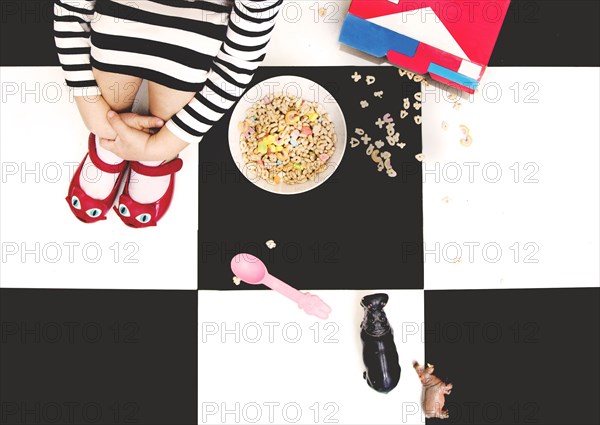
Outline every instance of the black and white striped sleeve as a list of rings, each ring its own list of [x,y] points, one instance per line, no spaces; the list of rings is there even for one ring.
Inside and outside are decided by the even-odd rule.
[[[208,131],[233,105],[241,96],[253,77],[254,73],[264,59],[267,48],[275,23],[276,17],[284,0],[235,0],[229,21],[226,37],[219,52],[215,57],[204,86],[187,105],[166,123],[167,128],[179,138],[189,143],[198,143]]]
[[[54,0],[54,35],[59,61],[64,71],[67,86],[71,88],[74,96],[85,96],[99,95],[100,91],[94,78],[90,61],[90,23],[93,17],[96,0]]]

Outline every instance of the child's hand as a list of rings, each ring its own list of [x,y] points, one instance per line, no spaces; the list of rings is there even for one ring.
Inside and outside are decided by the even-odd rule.
[[[117,132],[113,128],[107,119],[106,115],[110,108],[107,102],[99,95],[94,97],[76,97],[75,100],[83,120],[87,128],[101,139],[114,140],[117,136]],[[151,133],[153,128],[162,127],[165,123],[157,117],[147,116],[143,116],[135,113],[128,112],[120,114],[122,120],[130,127],[147,133]]]
[[[143,117],[139,116],[131,120],[127,117],[123,118],[124,113],[120,115],[112,111],[108,111],[107,118],[109,123],[117,134],[116,140],[109,140],[105,138],[100,138],[100,143],[102,147],[114,153],[118,156],[126,160],[135,161],[167,161],[176,157],[180,151],[189,144],[180,140],[164,127],[156,134],[149,134],[145,129],[151,121],[158,118],[150,117]],[[149,119],[149,121],[142,120]]]

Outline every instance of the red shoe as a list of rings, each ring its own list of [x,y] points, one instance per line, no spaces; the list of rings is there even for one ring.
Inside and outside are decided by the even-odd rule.
[[[112,206],[117,195],[118,190],[125,174],[123,172],[127,166],[127,160],[115,165],[105,163],[98,157],[96,149],[95,135],[90,132],[88,143],[88,153],[81,162],[70,183],[68,194],[66,199],[74,215],[83,222],[87,223],[91,223],[106,219],[106,215]],[[89,154],[91,161],[97,168],[106,173],[116,174],[120,173],[109,195],[104,199],[99,200],[91,197],[84,192],[80,185],[80,178],[83,166]]]
[[[114,209],[125,224],[131,227],[138,228],[143,228],[152,226],[156,226],[158,221],[162,218],[169,208],[174,193],[175,177],[175,173],[179,171],[182,167],[183,162],[179,157],[169,162],[155,167],[147,166],[135,161],[130,162],[130,168],[124,190],[119,199],[119,205],[114,207]],[[132,170],[139,174],[154,177],[171,175],[171,177],[168,188],[162,197],[158,200],[152,203],[146,204],[139,203],[133,200],[129,195],[129,185]]]

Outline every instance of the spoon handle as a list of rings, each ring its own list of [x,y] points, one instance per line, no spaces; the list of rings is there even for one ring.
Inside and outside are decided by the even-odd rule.
[[[302,293],[279,279],[267,273],[262,281],[263,284],[285,296],[293,301],[297,303],[302,299]]]
[[[317,296],[312,294],[299,291],[277,278],[267,273],[263,279],[262,283],[272,289],[280,293],[298,304],[298,307],[305,311],[308,315],[313,315],[321,319],[327,319],[331,310],[329,306]]]

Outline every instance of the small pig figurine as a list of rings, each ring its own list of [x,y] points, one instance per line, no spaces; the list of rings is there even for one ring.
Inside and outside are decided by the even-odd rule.
[[[445,419],[449,417],[448,410],[442,410],[445,403],[445,395],[449,395],[453,386],[452,384],[446,384],[432,374],[434,370],[434,366],[428,363],[426,368],[424,368],[416,361],[412,364],[417,373],[424,388],[424,394],[423,407],[425,414],[425,418],[436,418]]]
[[[398,355],[394,341],[392,329],[383,310],[388,300],[388,295],[384,293],[379,293],[366,296],[360,301],[364,311],[364,318],[362,322],[360,335],[363,347],[363,359],[366,369],[363,376],[369,386],[378,392],[387,393],[396,387],[399,381],[401,372]]]

